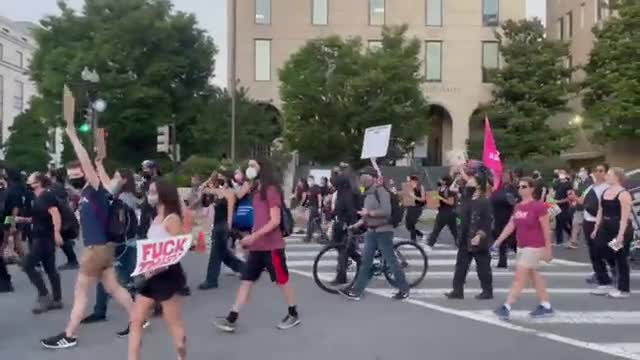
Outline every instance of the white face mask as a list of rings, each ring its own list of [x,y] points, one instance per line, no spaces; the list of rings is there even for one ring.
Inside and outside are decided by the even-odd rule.
[[[258,171],[253,167],[248,167],[246,170],[245,174],[247,179],[252,180],[253,180],[257,177],[258,173]]]
[[[150,194],[147,196],[147,200],[149,204],[150,205],[154,207],[158,204],[159,200],[159,198],[157,194]]]

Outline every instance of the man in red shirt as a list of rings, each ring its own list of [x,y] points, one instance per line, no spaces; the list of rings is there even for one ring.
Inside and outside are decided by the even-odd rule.
[[[251,160],[246,171],[247,181],[238,194],[238,198],[251,195],[254,211],[254,223],[252,233],[241,240],[239,244],[250,251],[241,277],[242,282],[237,294],[236,300],[227,317],[215,323],[216,328],[226,332],[235,332],[239,310],[247,303],[249,295],[254,284],[259,278],[263,271],[267,271],[272,281],[281,288],[288,306],[288,311],[285,317],[276,327],[281,330],[293,328],[301,323],[298,315],[293,288],[289,285],[289,276],[286,262],[285,243],[281,229],[281,215],[283,203],[283,197],[279,182],[274,170],[269,162]]]

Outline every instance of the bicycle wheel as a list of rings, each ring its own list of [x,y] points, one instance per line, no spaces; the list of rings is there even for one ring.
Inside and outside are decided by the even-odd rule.
[[[394,252],[398,260],[401,269],[404,271],[407,282],[411,288],[415,287],[420,284],[426,275],[428,270],[428,258],[426,253],[422,247],[415,243],[410,241],[402,241],[394,244]],[[383,272],[387,280],[392,286],[397,287],[397,282],[389,266],[385,264]]]
[[[338,259],[338,253],[346,247],[343,245],[328,245],[321,250],[316,257],[313,264],[313,277],[316,284],[323,290],[333,294],[337,294],[339,290],[345,289],[353,285],[358,271],[361,263],[350,258],[347,259],[347,268],[346,275],[342,283],[338,284],[333,281],[337,279]]]

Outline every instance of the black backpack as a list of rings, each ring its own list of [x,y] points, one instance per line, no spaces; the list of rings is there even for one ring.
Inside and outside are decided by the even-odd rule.
[[[402,206],[402,202],[400,196],[390,191],[384,186],[379,186],[375,192],[376,200],[380,203],[380,199],[378,191],[382,189],[388,193],[390,198],[391,206],[391,215],[389,219],[391,225],[395,228],[399,226],[402,222],[404,215],[404,207]]]
[[[129,238],[135,237],[137,226],[137,218],[134,210],[129,207],[121,200],[116,198],[112,200],[109,210],[107,225],[107,236],[109,242],[118,243],[124,243]]]
[[[281,206],[281,212],[280,229],[283,237],[287,237],[293,234],[294,226],[294,221],[293,216],[289,208],[285,204],[283,195],[282,197]]]
[[[61,221],[61,226],[60,233],[64,241],[65,240],[73,240],[79,238],[79,222],[74,212],[71,208],[68,202],[63,200],[57,197],[57,207],[60,213]]]

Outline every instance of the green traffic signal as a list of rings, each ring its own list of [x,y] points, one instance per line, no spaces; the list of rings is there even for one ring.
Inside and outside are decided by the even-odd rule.
[[[90,131],[90,127],[89,124],[85,123],[83,124],[79,127],[79,131],[83,133],[89,132]]]

